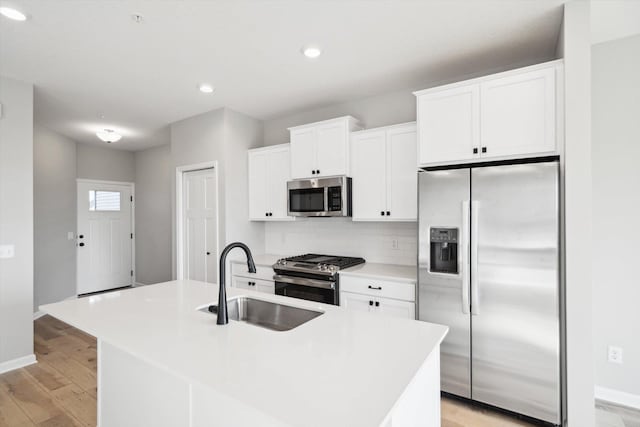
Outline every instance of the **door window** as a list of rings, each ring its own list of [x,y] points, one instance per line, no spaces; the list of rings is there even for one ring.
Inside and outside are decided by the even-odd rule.
[[[89,211],[120,211],[121,192],[117,191],[89,190]]]

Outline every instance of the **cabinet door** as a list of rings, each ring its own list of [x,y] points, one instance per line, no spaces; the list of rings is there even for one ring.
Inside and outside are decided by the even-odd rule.
[[[412,302],[402,301],[385,298],[376,298],[374,304],[375,312],[382,315],[411,319],[415,319],[415,304]]]
[[[253,286],[250,284],[255,282],[255,280],[250,278],[243,277],[237,276],[232,276],[232,287],[240,289],[253,290]]]
[[[346,120],[339,122],[326,124],[317,126],[317,169],[319,172],[317,176],[321,176],[348,175],[348,133]]]
[[[268,206],[267,180],[268,157],[267,152],[252,152],[250,151],[248,155],[249,193],[249,215],[251,220],[264,220],[267,218]]]
[[[353,310],[367,312],[372,311],[374,298],[370,296],[363,295],[346,292],[340,292],[340,306]]]
[[[291,131],[291,139],[290,143],[291,157],[291,175],[293,179],[316,177],[316,175],[311,173],[317,169],[316,138],[316,132],[315,128],[305,128]]]
[[[351,144],[351,160],[353,217],[353,221],[364,220],[374,220],[381,221],[385,219],[386,207],[386,131],[373,131],[353,134]],[[412,163],[415,170],[415,156]]]
[[[275,151],[269,153],[267,187],[268,185],[268,203],[270,216],[267,218],[270,220],[275,220],[294,219],[291,217],[287,216],[287,199],[288,195],[287,188],[287,183],[290,179],[290,155],[289,148]]]
[[[442,162],[458,161],[472,159],[480,156],[474,153],[474,148],[479,148],[479,85],[470,85],[426,94],[418,95],[419,163],[425,165]]]
[[[275,283],[272,281],[261,280],[257,279],[259,280],[254,280],[255,286],[253,286],[253,290],[255,290],[259,292],[271,294],[275,294]]]
[[[390,214],[387,218],[400,221],[417,221],[417,168],[416,164],[417,148],[417,139],[415,126],[400,127],[387,130],[387,210]]]
[[[481,155],[485,157],[553,152],[556,150],[555,131],[556,126],[555,97],[555,68],[549,68],[493,80],[481,84],[481,146],[487,151]]]

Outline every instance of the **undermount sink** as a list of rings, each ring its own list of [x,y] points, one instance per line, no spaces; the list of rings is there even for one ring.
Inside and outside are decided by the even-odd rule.
[[[285,331],[293,329],[323,314],[323,312],[295,307],[290,306],[247,297],[237,297],[227,300],[228,312],[228,317],[233,320],[247,323],[268,329],[278,331]],[[199,310],[217,314],[217,304],[206,307]]]

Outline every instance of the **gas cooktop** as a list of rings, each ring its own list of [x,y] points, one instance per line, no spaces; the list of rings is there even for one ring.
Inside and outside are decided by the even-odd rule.
[[[366,262],[363,258],[325,255],[319,254],[306,254],[304,255],[296,256],[280,259],[272,266],[275,270],[317,273],[326,275],[328,274],[332,275],[343,269],[364,263]]]

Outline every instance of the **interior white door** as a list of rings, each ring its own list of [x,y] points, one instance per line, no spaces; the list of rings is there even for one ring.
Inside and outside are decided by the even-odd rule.
[[[316,141],[316,128],[305,128],[291,131],[291,140],[290,144],[291,156],[291,175],[293,179],[309,178],[317,176],[313,173],[317,168]]]
[[[483,157],[552,152],[556,150],[555,130],[556,126],[555,99],[555,68],[547,68],[489,81],[481,84],[481,144]]]
[[[195,171],[185,172],[183,176],[183,205],[184,269],[184,279],[204,281],[213,283],[217,282],[218,267],[217,262],[218,255],[217,204],[217,188],[216,175],[213,168]]]
[[[387,130],[387,209],[390,213],[389,218],[399,221],[417,221],[417,169],[416,165],[417,143],[416,128],[414,124]]]
[[[348,147],[348,143],[347,122],[341,120],[340,122],[323,125],[317,127],[317,175],[322,176],[346,175],[348,171],[347,168],[348,155],[347,151]]]
[[[386,197],[386,131],[368,131],[353,134],[351,145],[351,165],[353,193],[353,221],[380,221],[385,219],[387,202]],[[411,168],[415,170],[415,154]]]
[[[78,181],[77,189],[77,294],[84,294],[132,285],[132,212],[131,189],[130,185],[119,185],[95,182]]]
[[[478,85],[469,85],[422,95],[418,96],[419,150],[419,163],[423,165],[444,162],[465,160],[480,156],[474,153],[474,149],[479,152],[480,100],[480,89]]]

